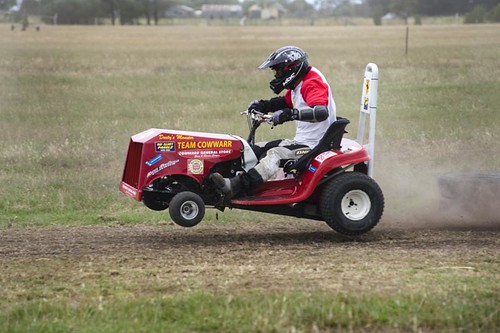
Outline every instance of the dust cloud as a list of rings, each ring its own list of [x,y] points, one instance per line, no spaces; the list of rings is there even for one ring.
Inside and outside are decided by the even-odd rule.
[[[437,165],[433,161],[411,160],[394,155],[380,153],[377,157],[374,166],[375,172],[374,177],[383,190],[385,198],[385,212],[380,225],[407,229],[412,228],[443,229],[500,230],[500,172],[462,171],[455,165]]]

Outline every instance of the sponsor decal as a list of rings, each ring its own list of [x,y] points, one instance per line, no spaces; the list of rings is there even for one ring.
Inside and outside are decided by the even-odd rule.
[[[295,151],[295,156],[302,156],[308,153],[311,149],[307,148],[303,148],[305,149],[300,149]]]
[[[156,152],[174,152],[175,150],[175,142],[174,142],[168,141],[170,142],[155,142],[155,148]]]
[[[187,136],[180,134],[176,134],[176,139],[179,140],[192,140],[195,138],[192,136]]]
[[[311,165],[310,165],[308,169],[309,171],[314,172],[316,171],[316,168]]]
[[[335,156],[338,154],[332,151],[327,151],[325,152],[324,152],[315,157],[315,160],[319,162],[322,162],[327,159],[333,156]]]
[[[192,150],[188,151],[179,151],[178,154],[180,156],[187,156],[196,157],[200,156],[200,151]]]
[[[345,154],[348,153],[352,152],[356,152],[362,149],[364,147],[360,146],[352,146],[354,147],[342,148],[341,147],[340,151]]]
[[[137,195],[137,190],[131,186],[123,182],[121,184],[121,188],[124,192],[126,194],[130,196],[135,198]]]
[[[161,171],[172,166],[176,165],[180,160],[178,159],[176,160],[168,161],[168,162],[160,164],[159,166],[147,173],[146,178],[148,178],[155,175]]]
[[[159,134],[158,139],[161,140],[192,140],[195,138],[192,136],[188,136],[180,134]]]
[[[370,80],[367,79],[365,83],[365,88],[366,94],[368,94],[370,86]]]
[[[364,107],[363,105],[364,110],[368,110],[368,107],[369,101],[368,97],[365,97],[364,100]]]
[[[189,173],[199,175],[197,174],[202,174],[204,169],[204,164],[202,160],[196,159],[190,159],[188,163],[188,169]]]
[[[175,138],[175,136],[166,134],[159,134],[158,139],[161,140],[174,140]]]
[[[289,52],[288,56],[288,60],[291,61],[295,61],[301,58],[302,56],[302,54],[300,52],[292,50],[293,51]]]
[[[217,150],[187,150],[179,151],[178,154],[180,156],[187,156],[193,158],[199,158],[203,159],[212,158],[217,158],[219,157],[228,155],[232,153],[233,151],[229,149],[221,149]]]
[[[161,160],[162,158],[162,156],[161,155],[157,155],[157,156],[146,162],[145,161],[146,165],[151,166],[155,164]]]
[[[286,86],[287,85],[296,78],[296,74],[293,74],[291,75],[287,78],[285,80],[283,84],[283,86]]]
[[[230,140],[218,140],[214,141],[181,141],[177,142],[177,146],[179,150],[196,149],[201,149],[224,148],[232,148],[232,143],[234,143]]]

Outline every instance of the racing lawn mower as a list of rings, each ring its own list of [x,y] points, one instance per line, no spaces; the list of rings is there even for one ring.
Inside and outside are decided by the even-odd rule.
[[[363,84],[357,140],[342,138],[350,121],[341,117],[332,123],[316,147],[294,159],[282,161],[281,168],[276,177],[264,183],[249,196],[226,199],[209,177],[216,172],[228,178],[249,170],[259,162],[252,148],[257,128],[264,122],[271,123],[270,116],[253,110],[244,111],[249,123],[250,132],[247,140],[235,135],[169,130],[152,128],[131,137],[122,178],[119,188],[122,192],[138,201],[142,201],[148,208],[158,211],[168,209],[171,219],[177,224],[184,227],[193,227],[203,219],[206,207],[216,208],[222,211],[226,208],[248,210],[324,221],[337,232],[348,235],[360,235],[372,229],[380,221],[384,207],[384,199],[381,189],[373,179],[373,165],[378,77],[378,67],[372,63],[366,66]],[[365,122],[367,115],[369,119],[368,130],[368,143],[364,146]]]

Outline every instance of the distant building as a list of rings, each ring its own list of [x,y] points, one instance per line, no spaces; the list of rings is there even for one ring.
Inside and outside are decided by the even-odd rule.
[[[262,9],[259,5],[255,4],[248,8],[248,15],[250,19],[261,19]]]
[[[241,18],[243,15],[242,5],[228,5],[214,4],[212,5],[202,5],[201,11],[202,11],[201,16],[205,18],[216,19],[237,18]]]
[[[269,5],[264,6],[263,8],[256,4],[249,7],[248,12],[249,18],[256,19],[278,19],[282,17],[287,11],[281,4],[276,2]]]
[[[384,16],[383,15],[381,19],[384,20],[393,20],[398,18],[398,16],[394,13],[388,12],[390,13],[386,13]]]

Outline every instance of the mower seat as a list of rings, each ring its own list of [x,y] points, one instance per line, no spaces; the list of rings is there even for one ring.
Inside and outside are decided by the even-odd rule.
[[[341,141],[343,136],[345,132],[345,127],[351,122],[347,119],[338,117],[336,121],[331,124],[317,145],[311,150],[306,154],[299,159],[291,163],[286,164],[283,169],[285,173],[290,173],[294,170],[299,173],[304,172],[314,157],[323,152],[331,150],[336,150],[341,148]]]

